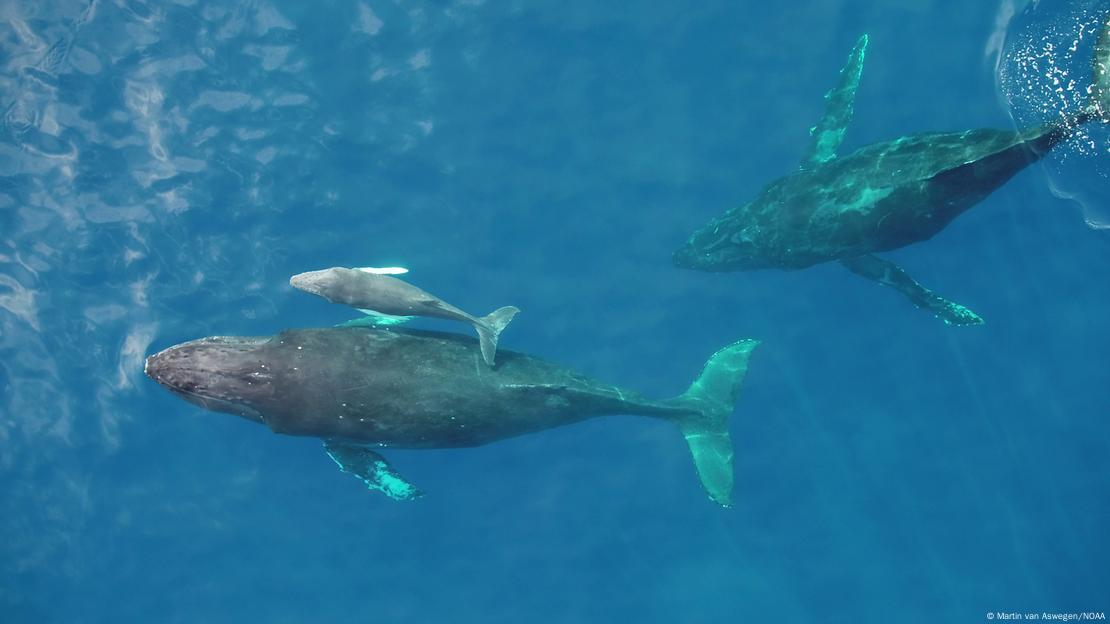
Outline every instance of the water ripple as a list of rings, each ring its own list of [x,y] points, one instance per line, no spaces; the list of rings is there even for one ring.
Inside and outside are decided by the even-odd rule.
[[[307,3],[257,1],[224,4],[117,2],[8,3],[0,11],[0,289],[0,484],[8,495],[0,504],[0,574],[59,571],[81,579],[95,563],[75,546],[100,497],[154,497],[148,490],[120,494],[88,477],[93,465],[127,447],[129,436],[154,436],[163,423],[135,410],[136,401],[155,392],[142,378],[142,357],[172,338],[274,326],[288,278],[308,249],[368,249],[368,236],[388,231],[401,201],[397,187],[384,182],[390,170],[420,172],[446,169],[404,156],[435,136],[430,73],[438,66],[431,35],[458,22],[471,8],[467,2],[432,10],[371,9],[367,2],[349,6],[343,33],[333,29],[332,18]]]

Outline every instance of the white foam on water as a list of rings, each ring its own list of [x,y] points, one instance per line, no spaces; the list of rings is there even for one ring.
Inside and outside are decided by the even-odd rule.
[[[1085,222],[1094,229],[1110,229],[1110,193],[1106,190],[1110,172],[1110,125],[1098,121],[1076,124],[1075,119],[1090,106],[1093,79],[1092,62],[1094,44],[1107,18],[1105,3],[1093,0],[1064,3],[1030,3],[1020,11],[1013,0],[1003,0],[999,10],[996,29],[986,48],[986,55],[995,57],[997,90],[1016,128],[1022,129],[1055,122],[1069,129],[1071,136],[1050,153],[1039,165],[1047,186],[1056,197],[1074,201],[1080,205]]]

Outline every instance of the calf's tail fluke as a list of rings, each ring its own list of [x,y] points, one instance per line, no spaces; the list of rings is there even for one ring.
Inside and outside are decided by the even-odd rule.
[[[688,413],[674,419],[686,440],[701,482],[710,497],[722,506],[730,507],[733,487],[733,447],[729,432],[729,419],[740,396],[740,391],[748,366],[749,357],[760,341],[748,339],[739,341],[720,350],[710,357],[701,373],[685,393],[667,402],[683,409]]]
[[[494,366],[497,347],[500,334],[520,310],[512,306],[505,306],[483,317],[476,319],[474,325],[478,334],[481,352],[483,359],[487,365]]]

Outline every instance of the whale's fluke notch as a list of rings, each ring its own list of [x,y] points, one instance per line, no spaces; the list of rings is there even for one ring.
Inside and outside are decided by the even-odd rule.
[[[333,459],[343,472],[352,474],[364,482],[369,489],[380,491],[394,500],[412,500],[424,494],[402,477],[392,467],[383,457],[366,446],[333,440],[325,440],[324,445],[326,453]]]
[[[801,168],[805,169],[835,159],[840,145],[853,116],[855,96],[860,82],[869,39],[865,33],[859,39],[850,53],[847,63],[841,70],[838,84],[825,94],[826,108],[823,116],[811,130],[812,142],[808,151],[801,160]]]
[[[725,507],[731,506],[734,476],[733,467],[733,450],[728,421],[740,396],[741,387],[746,374],[751,353],[760,344],[758,340],[749,339],[736,342],[716,352],[706,363],[701,373],[685,393],[666,402],[690,410],[691,415],[673,418],[686,440],[702,485],[712,500]]]
[[[494,366],[497,347],[500,334],[520,310],[513,306],[505,306],[483,317],[475,319],[474,326],[478,334],[482,356],[487,365]]]

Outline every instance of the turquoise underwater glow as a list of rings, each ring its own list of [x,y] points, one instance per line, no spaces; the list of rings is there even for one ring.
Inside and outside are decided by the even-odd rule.
[[[805,159],[826,165],[865,146],[918,134],[1035,128],[1088,99],[1103,0],[1062,0],[1058,3],[840,0],[794,3],[378,1],[8,2],[0,13],[0,556],[0,622],[702,622],[707,621],[950,622],[1107,612],[1110,439],[1108,172],[1110,129],[1092,122],[922,242],[879,251],[873,260],[716,273],[675,267],[671,255],[716,217],[751,202]],[[507,305],[521,310],[499,337],[498,363],[524,352],[613,386],[608,401],[637,400],[658,412],[689,410],[680,421],[628,415],[596,418],[467,449],[350,448],[270,432],[264,424],[186,403],[143,375],[148,355],[205,336],[271,336],[283,330],[375,322],[289,285],[291,275],[332,267],[407,267],[398,277],[478,317]],[[413,317],[403,326],[475,336],[464,323]],[[694,415],[725,412],[723,395],[738,402],[721,431]],[[854,96],[850,124],[825,112],[850,90]],[[568,383],[537,389],[555,406],[567,400]],[[848,58],[865,33],[866,62],[856,75]],[[855,209],[887,195],[854,187]],[[475,358],[475,378],[497,372]]]

